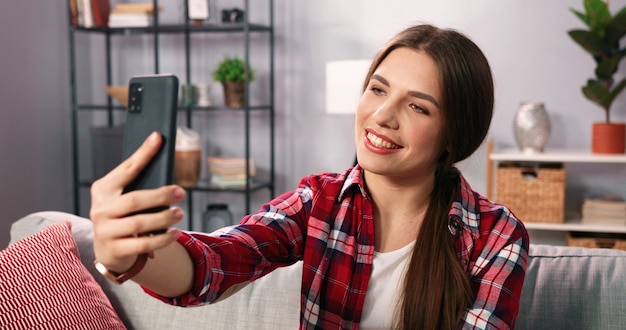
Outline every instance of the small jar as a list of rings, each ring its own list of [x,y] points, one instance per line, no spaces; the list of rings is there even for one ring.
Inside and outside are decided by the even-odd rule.
[[[178,126],[176,134],[174,168],[174,176],[178,184],[184,187],[196,187],[200,178],[201,166],[201,154],[202,154],[200,137],[199,133],[187,127]]]
[[[233,225],[233,216],[229,209],[227,204],[221,204],[211,204],[207,205],[205,212],[203,213],[202,222],[202,231],[208,233],[212,232],[223,227]]]

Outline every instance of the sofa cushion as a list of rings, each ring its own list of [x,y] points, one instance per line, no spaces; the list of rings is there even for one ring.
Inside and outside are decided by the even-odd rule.
[[[0,252],[0,316],[0,329],[29,329],[34,328],[57,329],[125,329],[124,325],[118,317],[103,291],[80,261],[75,239],[71,236],[71,222],[61,222],[50,226],[37,234],[21,239]]]
[[[517,321],[517,329],[623,329],[626,322],[626,268],[626,252],[617,250],[551,246],[530,244],[529,259],[525,282],[522,293],[520,311]]]

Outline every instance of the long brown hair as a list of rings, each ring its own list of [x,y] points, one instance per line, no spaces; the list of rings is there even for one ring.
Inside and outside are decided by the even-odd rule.
[[[446,147],[438,162],[431,199],[418,235],[405,276],[404,285],[395,320],[395,329],[452,329],[458,327],[462,315],[473,299],[468,277],[457,258],[452,236],[448,229],[449,213],[459,182],[459,173],[454,164],[468,157],[480,146],[488,131],[492,116],[494,100],[493,80],[490,67],[487,60],[477,45],[461,33],[424,24],[410,27],[400,32],[383,47],[375,57],[365,80],[364,88],[377,67],[393,50],[404,47],[426,53],[433,59],[437,66],[442,90],[443,127]]]

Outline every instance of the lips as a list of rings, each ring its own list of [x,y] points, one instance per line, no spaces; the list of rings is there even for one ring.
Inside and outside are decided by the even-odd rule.
[[[401,148],[401,146],[386,140],[370,132],[367,132],[366,137],[369,142],[374,146],[379,148],[390,149],[397,149]]]

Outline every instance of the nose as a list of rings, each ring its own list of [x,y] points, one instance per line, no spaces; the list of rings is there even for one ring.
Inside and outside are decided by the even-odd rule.
[[[372,116],[373,120],[380,126],[385,127],[392,129],[397,129],[399,126],[399,122],[397,117],[397,113],[398,105],[390,98],[381,103]]]

